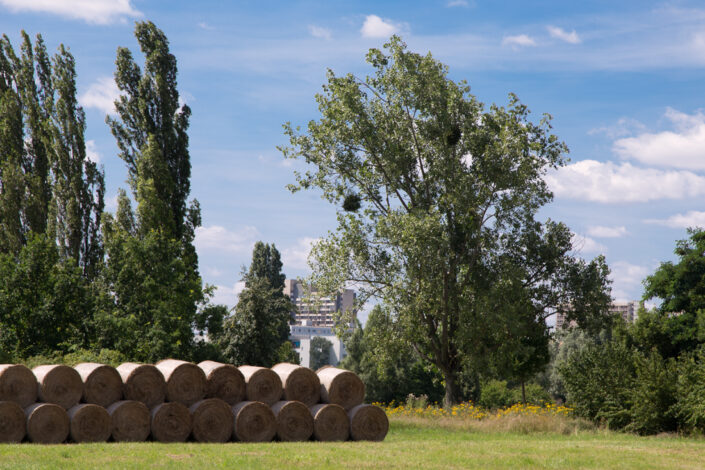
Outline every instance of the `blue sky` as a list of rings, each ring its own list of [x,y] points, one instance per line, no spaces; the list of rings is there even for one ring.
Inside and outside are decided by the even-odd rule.
[[[126,170],[104,120],[116,92],[112,79],[116,47],[123,46],[139,51],[133,33],[134,21],[149,19],[166,33],[178,62],[180,94],[193,110],[189,135],[192,166],[192,196],[200,201],[204,219],[196,240],[203,280],[218,287],[215,301],[235,305],[241,267],[249,262],[254,241],[274,242],[283,255],[285,273],[290,277],[307,275],[306,258],[310,244],[335,227],[335,210],[313,192],[290,194],[284,186],[292,181],[297,162],[284,161],[275,146],[285,144],[282,123],[304,124],[318,115],[313,95],[321,90],[327,67],[339,74],[351,72],[363,77],[370,70],[363,60],[369,47],[380,47],[392,33],[400,34],[412,50],[431,54],[449,66],[451,79],[467,79],[475,95],[485,103],[507,104],[507,94],[514,91],[538,119],[545,112],[554,116],[554,131],[571,148],[569,165],[546,176],[556,198],[540,215],[565,222],[574,230],[576,252],[589,259],[603,252],[612,270],[614,298],[623,301],[642,297],[641,281],[663,261],[674,259],[675,241],[686,237],[686,226],[705,226],[705,6],[702,2],[596,1],[591,2],[454,0],[387,2],[291,1],[286,2],[149,0],[0,0],[0,28],[18,47],[20,30],[42,34],[51,51],[64,42],[77,59],[79,98],[87,113],[89,150],[106,168],[108,210],[113,210],[118,187],[126,187]]]

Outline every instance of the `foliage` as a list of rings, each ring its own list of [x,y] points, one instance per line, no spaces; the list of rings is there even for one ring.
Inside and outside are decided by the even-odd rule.
[[[238,303],[233,314],[225,319],[222,334],[214,337],[226,360],[234,364],[246,364],[270,367],[276,363],[292,360],[298,362],[297,357],[288,342],[291,313],[296,308],[289,298],[282,293],[285,276],[281,271],[280,255],[275,246],[258,242],[253,249],[253,256],[249,271],[244,274],[245,287],[239,296]]]
[[[392,331],[388,329],[389,315],[382,306],[376,305],[370,313],[364,329],[357,323],[353,331],[348,333],[344,339],[347,355],[338,366],[356,372],[366,385],[366,401],[371,402],[375,401],[387,403],[394,401],[401,402],[410,394],[424,396],[432,402],[440,401],[443,395],[442,378],[435,367],[422,361],[411,347],[389,337]]]
[[[551,402],[551,397],[542,386],[534,382],[525,383],[522,391],[522,386],[509,387],[506,381],[493,379],[483,384],[480,397],[478,404],[488,409],[495,409],[512,406],[518,404],[524,404],[541,405]]]
[[[88,347],[92,336],[91,323],[94,301],[91,289],[74,259],[61,259],[55,242],[44,235],[31,235],[16,257],[11,253],[0,254],[0,350],[10,359],[14,360],[40,354],[50,354],[55,351],[66,353],[73,347]]]
[[[109,365],[116,367],[123,363],[128,361],[128,358],[116,351],[103,349],[97,351],[82,349],[77,349],[67,353],[62,353],[58,351],[45,355],[32,356],[22,360],[21,363],[29,368],[33,368],[40,365],[55,364],[60,364],[67,365],[72,367],[80,363],[87,362],[92,362]]]
[[[661,263],[660,267],[644,281],[645,291],[644,300],[658,298],[663,301],[653,314],[646,317],[651,326],[644,325],[643,329],[650,333],[649,339],[664,357],[676,357],[682,353],[696,350],[705,340],[705,259],[702,255],[705,250],[705,231],[698,229],[688,229],[689,239],[678,241],[675,251],[679,261]]]
[[[310,369],[316,370],[326,365],[330,365],[330,355],[333,344],[327,338],[316,336],[311,339],[310,344]]]
[[[574,408],[577,415],[586,418],[599,421],[611,428],[621,429],[630,423],[630,406],[636,379],[633,351],[618,343],[611,342],[603,345],[592,345],[573,354],[569,358],[559,369],[566,391],[568,402]]]
[[[543,179],[546,170],[564,165],[567,147],[551,134],[548,116],[535,125],[529,118],[529,110],[512,94],[507,108],[492,105],[487,111],[469,92],[467,83],[448,80],[446,67],[431,57],[408,52],[400,39],[394,36],[386,46],[388,53],[372,48],[366,57],[376,72],[362,81],[351,74],[339,77],[329,71],[324,93],[316,96],[322,118],[309,124],[305,134],[288,124],[284,125],[291,145],[281,149],[287,158],[302,158],[313,170],[296,174],[297,184],[291,190],[319,188],[328,201],[344,208],[338,211],[338,229],[314,247],[311,259],[314,283],[326,292],[334,292],[350,280],[358,283],[361,300],[375,295],[389,310],[389,327],[400,342],[412,345],[417,354],[443,374],[446,404],[461,400],[459,376],[468,360],[480,361],[497,351],[510,334],[492,325],[537,325],[545,329],[545,317],[571,304],[568,316],[587,326],[601,326],[609,299],[607,269],[602,257],[588,263],[570,256],[571,232],[565,225],[549,221],[543,225],[533,219],[538,210],[553,198]],[[359,210],[350,201],[352,194],[360,196]],[[533,362],[530,346],[521,362]]]
[[[27,34],[22,30],[21,55],[16,54],[7,36],[0,39],[0,141],[0,159],[0,221],[0,252],[17,254],[33,233],[46,234],[57,241],[61,258],[74,258],[86,277],[93,278],[99,268],[102,257],[102,245],[99,232],[99,227],[104,204],[104,173],[87,156],[84,134],[85,130],[85,116],[77,101],[75,63],[74,58],[62,44],[50,60],[42,38],[39,34],[34,45]]]
[[[117,350],[134,360],[149,361],[166,357],[191,358],[195,347],[194,328],[204,321],[198,307],[206,302],[209,291],[203,288],[198,269],[198,261],[193,242],[196,228],[201,223],[199,202],[193,200],[187,208],[187,200],[190,190],[190,162],[187,133],[190,111],[187,105],[180,105],[176,79],[177,73],[176,60],[170,52],[167,37],[152,22],[138,22],[134,31],[146,62],[141,70],[127,48],[119,48],[116,63],[115,81],[122,94],[115,103],[117,118],[108,117],[107,121],[120,149],[120,156],[127,164],[129,184],[137,206],[134,212],[127,194],[120,190],[117,213],[104,218],[103,228],[107,258],[103,281],[112,299],[98,317],[101,328],[100,346]]]

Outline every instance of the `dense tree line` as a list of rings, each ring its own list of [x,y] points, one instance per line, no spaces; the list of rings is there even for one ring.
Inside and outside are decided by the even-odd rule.
[[[116,103],[117,117],[107,119],[127,167],[130,194],[121,190],[116,214],[104,213],[104,173],[87,155],[85,139],[85,114],[77,102],[75,60],[62,44],[51,57],[40,34],[33,42],[24,31],[18,53],[6,35],[0,41],[0,349],[7,360],[84,350],[113,350],[130,360],[147,361],[170,356],[190,358],[198,351],[193,328],[218,323],[204,316],[222,317],[222,311],[205,306],[210,290],[201,281],[193,242],[196,228],[200,225],[200,211],[197,201],[187,202],[190,189],[190,164],[187,133],[190,109],[179,104],[176,60],[169,50],[167,38],[152,22],[137,23],[135,33],[146,63],[140,69],[128,48],[118,48],[115,79],[122,94]]]
[[[656,271],[645,279],[645,300],[657,298],[662,302],[652,310],[641,309],[634,324],[619,322],[596,337],[573,331],[570,336],[581,335],[583,339],[570,352],[562,357],[557,367],[567,401],[574,406],[578,414],[616,428],[642,433],[705,431],[705,324],[704,318],[705,264],[703,257],[705,250],[705,231],[691,228],[688,239],[679,241],[675,251],[679,261],[662,263]]]

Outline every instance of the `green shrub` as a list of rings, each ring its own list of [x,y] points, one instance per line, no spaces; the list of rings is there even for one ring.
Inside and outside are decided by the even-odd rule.
[[[636,377],[636,371],[634,365],[634,352],[621,344],[607,343],[599,346],[593,345],[575,352],[558,368],[566,390],[567,400],[578,416],[602,422],[611,428],[621,429],[631,422],[631,406]]]
[[[489,409],[502,408],[508,406],[512,400],[512,395],[507,386],[507,381],[491,380],[484,384],[481,388],[479,403],[482,407]]]
[[[117,351],[106,349],[102,349],[98,351],[92,351],[81,349],[62,355],[59,351],[51,355],[41,355],[33,356],[21,361],[27,368],[32,368],[40,365],[57,364],[62,364],[72,366],[84,362],[93,362],[110,365],[115,367],[129,360],[124,355]]]
[[[677,370],[674,360],[665,360],[654,350],[647,356],[639,354],[635,355],[635,364],[636,378],[630,407],[631,421],[624,429],[643,434],[653,434],[661,432],[674,431],[678,428],[674,410],[676,399]]]
[[[551,396],[544,387],[534,382],[530,382],[525,384],[526,403],[529,404],[540,405],[552,402]],[[510,398],[510,403],[508,404],[523,403],[521,384],[511,389]]]

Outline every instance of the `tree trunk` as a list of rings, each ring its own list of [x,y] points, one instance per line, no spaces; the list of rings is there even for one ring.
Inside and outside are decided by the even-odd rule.
[[[461,394],[457,378],[455,371],[444,372],[445,390],[445,394],[443,404],[444,408],[449,409],[454,405],[459,403],[461,400]]]
[[[521,382],[522,394],[522,403],[525,404],[526,404],[526,397],[525,386],[525,382],[522,378]]]

